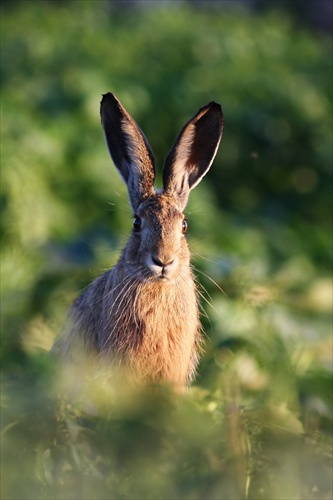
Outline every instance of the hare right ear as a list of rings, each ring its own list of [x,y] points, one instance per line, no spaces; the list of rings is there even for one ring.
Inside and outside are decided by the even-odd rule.
[[[155,177],[154,156],[147,140],[140,128],[114,95],[111,93],[103,94],[100,110],[102,124],[109,151],[115,165],[124,181],[127,185],[131,204],[134,214],[141,200],[155,193],[154,183]]]
[[[201,180],[203,176],[207,173],[215,157],[223,132],[223,115],[221,107],[217,102],[212,102],[201,108],[193,118],[188,121],[181,131],[167,157],[165,161],[163,172],[163,183],[164,191],[173,195],[177,200],[180,210],[185,208],[190,192]]]

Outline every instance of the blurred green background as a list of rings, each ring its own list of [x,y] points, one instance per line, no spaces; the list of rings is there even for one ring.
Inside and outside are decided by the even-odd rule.
[[[329,499],[332,495],[332,245],[332,40],[322,24],[308,25],[305,6],[317,4],[314,12],[324,17],[328,2],[299,2],[299,13],[292,2],[268,2],[264,9],[260,2],[165,2],[49,1],[2,2],[1,33],[1,128],[1,242],[2,470],[2,499],[141,498],[228,499],[232,498]],[[175,396],[166,389],[114,395],[100,383],[94,397],[98,416],[93,417],[77,402],[60,398],[55,373],[48,353],[73,299],[92,279],[114,264],[131,230],[131,216],[125,188],[109,158],[98,116],[101,93],[113,91],[144,130],[156,155],[159,168],[181,127],[201,106],[214,99],[222,104],[225,118],[224,136],[213,168],[192,194],[186,213],[189,221],[189,243],[201,289],[206,346],[196,382],[187,395]]]

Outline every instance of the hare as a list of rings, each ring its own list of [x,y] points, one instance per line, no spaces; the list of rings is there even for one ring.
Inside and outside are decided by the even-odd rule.
[[[124,367],[133,380],[152,382],[164,382],[177,386],[186,387],[194,378],[201,348],[201,337],[196,288],[190,264],[190,254],[186,238],[187,222],[183,213],[191,191],[208,171],[214,159],[222,136],[223,126],[223,116],[220,104],[212,102],[200,109],[197,113],[183,128],[166,158],[163,171],[163,190],[156,190],[154,186],[155,172],[154,156],[147,140],[140,128],[112,92],[103,95],[101,103],[101,119],[108,148],[113,161],[128,189],[130,203],[133,213],[133,226],[132,233],[116,265],[95,280],[74,302],[69,313],[69,325],[63,338],[57,342],[56,350],[66,357],[71,353],[75,360],[75,346],[80,345],[80,351],[104,362],[111,367],[118,364]]]

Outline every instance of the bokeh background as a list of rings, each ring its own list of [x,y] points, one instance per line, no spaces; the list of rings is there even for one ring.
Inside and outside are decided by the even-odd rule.
[[[1,217],[2,499],[184,498],[329,499],[332,495],[332,41],[332,2],[322,1],[279,2],[239,1],[10,1],[1,4]],[[125,188],[109,158],[100,124],[99,107],[101,93],[113,91],[144,130],[156,155],[159,168],[181,127],[201,106],[214,99],[222,104],[225,118],[224,138],[212,169],[192,194],[186,213],[189,221],[189,242],[201,290],[206,347],[195,385],[182,397],[164,388],[152,393],[143,389],[139,394],[110,394],[101,382],[94,392],[95,417],[76,401],[61,398],[55,382],[57,374],[49,354],[54,338],[61,330],[68,307],[80,291],[115,261],[131,230],[131,216]]]

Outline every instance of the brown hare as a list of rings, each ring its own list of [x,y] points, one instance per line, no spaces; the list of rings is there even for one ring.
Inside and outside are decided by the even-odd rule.
[[[163,189],[157,191],[154,186],[155,174],[154,157],[146,137],[133,119],[111,92],[103,95],[101,103],[101,119],[107,144],[114,163],[127,186],[134,219],[132,233],[116,265],[95,280],[75,301],[70,310],[68,327],[64,337],[56,343],[55,350],[66,358],[71,352],[71,359],[75,361],[76,352],[84,353],[112,367],[123,366],[133,380],[152,382],[164,382],[179,386],[185,386],[193,380],[198,362],[201,340],[197,295],[190,264],[190,254],[186,239],[187,222],[183,213],[191,190],[198,184],[209,169],[214,159],[222,136],[223,126],[223,116],[220,104],[212,102],[200,109],[197,113],[183,128],[165,161],[163,172]]]

